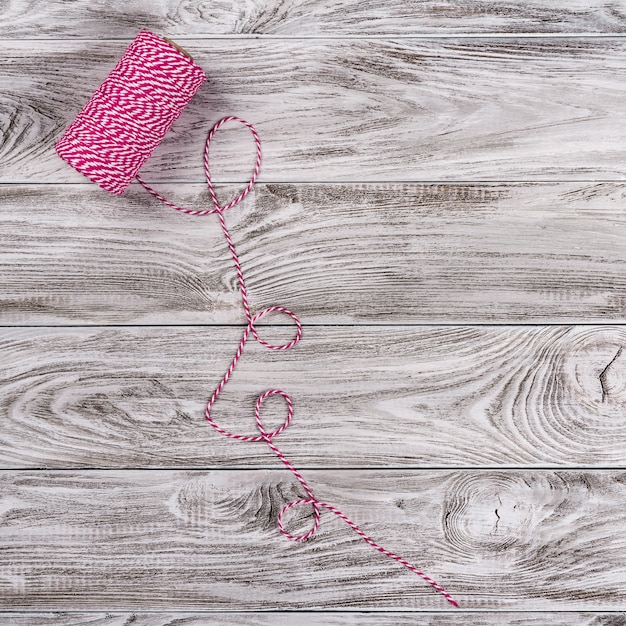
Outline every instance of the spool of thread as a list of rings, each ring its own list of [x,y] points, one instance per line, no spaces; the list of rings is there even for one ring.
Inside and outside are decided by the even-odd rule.
[[[213,406],[232,375],[250,336],[269,350],[286,351],[298,344],[302,335],[302,325],[294,313],[281,306],[269,307],[253,315],[250,309],[245,281],[239,258],[224,218],[224,212],[242,201],[252,189],[260,169],[261,159],[261,142],[253,125],[237,117],[222,118],[209,132],[205,147],[204,166],[213,207],[205,210],[194,210],[181,207],[169,201],[143,181],[137,173],[207,77],[187,52],[168,40],[143,30],[129,47],[116,66],[56,144],[58,154],[73,167],[104,189],[115,194],[122,194],[135,177],[153,196],[173,208],[190,215],[216,214],[228,245],[237,273],[247,325],[230,365],[207,403],[204,415],[210,426],[222,435],[244,442],[265,443],[299,482],[307,497],[284,504],[276,520],[280,530],[289,539],[303,541],[313,537],[319,527],[321,510],[326,510],[340,518],[373,548],[401,564],[428,583],[454,606],[459,605],[444,588],[405,559],[378,544],[338,508],[317,498],[307,481],[274,443],[274,439],[290,425],[293,414],[293,405],[288,393],[278,389],[270,389],[259,396],[254,410],[258,435],[228,432],[219,425],[212,414]],[[220,126],[235,120],[248,127],[254,137],[257,153],[252,177],[244,189],[229,203],[220,206],[211,178],[209,164],[209,148],[211,140]],[[265,316],[272,313],[284,314],[295,323],[296,332],[294,338],[285,344],[274,345],[260,338],[256,324]],[[261,408],[266,399],[272,396],[282,397],[287,407],[287,419],[278,429],[268,432],[261,417]],[[291,508],[309,506],[314,514],[311,530],[299,536],[289,534],[282,519]]]
[[[116,65],[55,145],[57,153],[71,166],[104,189],[114,194],[122,194],[206,79],[204,71],[196,64],[188,53],[168,40],[143,29],[130,45]]]

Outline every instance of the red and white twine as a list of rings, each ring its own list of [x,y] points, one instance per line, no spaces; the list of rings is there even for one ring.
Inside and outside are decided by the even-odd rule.
[[[55,145],[56,151],[66,162],[104,189],[114,194],[122,194],[206,79],[204,70],[166,40],[144,29],[129,46],[114,68],[86,104]]]
[[[240,261],[224,218],[224,212],[242,201],[252,189],[259,174],[261,161],[261,143],[255,128],[249,123],[237,117],[232,116],[221,119],[211,130],[206,141],[204,155],[204,164],[208,188],[215,208],[202,211],[186,209],[168,201],[151,187],[138,175],[138,180],[150,193],[170,207],[189,215],[203,215],[216,214],[229,247],[239,281],[243,307],[248,323],[236,352],[226,372],[208,402],[205,412],[206,419],[213,428],[222,435],[242,441],[253,442],[265,442],[278,458],[292,473],[302,486],[308,497],[290,502],[284,506],[278,515],[278,525],[282,534],[295,541],[302,541],[311,538],[317,531],[320,521],[320,509],[326,509],[342,519],[367,543],[378,551],[399,562],[431,585],[447,599],[454,607],[459,605],[444,588],[409,562],[378,544],[354,522],[336,507],[317,498],[306,480],[276,445],[272,440],[290,425],[293,415],[293,405],[289,395],[285,391],[278,389],[271,389],[258,396],[255,408],[255,420],[260,435],[254,436],[233,433],[225,430],[214,421],[211,415],[211,410],[219,395],[230,378],[241,356],[250,334],[263,346],[272,350],[287,350],[293,347],[300,341],[302,334],[301,322],[295,314],[286,308],[278,306],[269,307],[252,316],[250,309],[246,287]],[[211,141],[218,129],[229,121],[237,121],[248,127],[253,135],[256,146],[256,161],[252,176],[245,188],[235,199],[223,206],[219,204],[211,177],[209,163],[209,150]],[[296,324],[296,334],[292,340],[282,345],[273,345],[261,339],[258,334],[256,324],[262,317],[273,312],[287,314]],[[260,412],[263,403],[269,396],[280,396],[285,400],[287,407],[287,417],[282,425],[274,431],[268,432],[263,425]],[[309,504],[313,508],[314,519],[311,529],[303,535],[292,535],[286,529],[283,522],[284,515],[290,508]]]
[[[167,41],[147,31],[142,31],[105,81],[56,145],[58,153],[71,165],[111,193],[123,193],[134,176],[156,198],[175,210],[194,216],[217,215],[236,269],[247,325],[232,361],[208,402],[205,411],[206,421],[220,434],[240,441],[265,443],[300,483],[307,497],[290,502],[284,506],[278,515],[277,522],[281,533],[291,540],[303,541],[313,537],[319,527],[321,509],[327,510],[339,517],[373,548],[398,562],[428,583],[454,606],[459,605],[444,588],[405,559],[379,545],[338,508],[317,498],[306,480],[275,444],[274,439],[290,425],[294,410],[290,396],[281,389],[271,389],[258,396],[255,408],[255,418],[259,435],[253,436],[229,432],[214,421],[211,411],[222,390],[232,375],[250,335],[265,348],[278,351],[291,349],[301,340],[302,324],[293,312],[281,306],[272,306],[252,315],[240,261],[224,218],[224,212],[238,204],[251,192],[259,173],[261,164],[261,143],[254,126],[238,117],[231,116],[221,119],[209,132],[204,149],[204,168],[213,208],[206,210],[190,210],[170,202],[145,182],[137,172],[205,79],[204,72],[189,58]],[[256,147],[256,160],[252,176],[246,187],[226,205],[219,204],[211,177],[209,163],[209,146],[218,129],[231,120],[243,124],[251,131]],[[295,323],[296,335],[286,344],[274,345],[260,338],[256,325],[263,317],[273,312],[285,314]],[[263,402],[271,396],[282,396],[287,406],[287,416],[280,428],[267,432],[260,415]],[[312,528],[303,535],[293,535],[285,529],[284,516],[289,509],[309,504],[313,513]]]

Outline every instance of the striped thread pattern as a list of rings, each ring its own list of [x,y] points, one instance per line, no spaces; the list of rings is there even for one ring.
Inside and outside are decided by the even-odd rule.
[[[400,563],[420,577],[445,597],[450,604],[458,608],[456,600],[439,584],[406,560],[378,544],[353,521],[336,507],[317,498],[306,480],[276,445],[273,440],[290,425],[293,415],[293,403],[287,392],[279,389],[269,389],[258,397],[255,408],[256,425],[260,434],[255,436],[229,432],[220,426],[211,416],[212,408],[235,369],[250,335],[263,346],[272,350],[289,350],[300,341],[302,334],[301,322],[293,312],[281,306],[271,306],[252,316],[250,309],[247,290],[239,258],[224,218],[224,212],[241,202],[251,191],[259,174],[261,163],[261,143],[255,128],[249,123],[237,117],[230,116],[218,121],[208,134],[204,152],[204,165],[208,187],[214,208],[206,210],[191,210],[170,202],[138,176],[138,180],[151,194],[171,208],[189,215],[198,216],[216,214],[227,242],[237,273],[247,325],[235,354],[226,372],[208,401],[205,412],[206,421],[221,435],[245,442],[264,442],[300,483],[308,497],[290,502],[284,506],[278,515],[277,522],[281,533],[291,540],[304,541],[314,536],[320,524],[320,509],[326,509],[339,517],[368,544],[378,551]],[[223,206],[219,204],[210,172],[209,151],[211,141],[219,128],[232,120],[244,125],[251,131],[256,147],[256,160],[252,175],[246,187],[231,201]],[[255,325],[264,317],[273,312],[285,314],[295,323],[296,333],[291,341],[280,345],[273,345],[260,338]],[[261,407],[269,396],[281,396],[287,405],[287,416],[283,424],[274,431],[267,432],[261,418]],[[286,512],[295,507],[310,505],[313,512],[312,528],[304,535],[293,535],[285,528],[284,517]]]
[[[247,325],[233,359],[207,404],[205,414],[207,421],[220,434],[240,441],[265,443],[300,483],[308,497],[287,503],[278,514],[277,522],[281,533],[291,540],[303,541],[313,537],[319,527],[321,508],[329,511],[340,518],[374,549],[395,560],[427,582],[454,606],[459,605],[444,588],[403,558],[379,545],[342,512],[332,505],[318,499],[305,479],[273,442],[290,424],[293,416],[293,405],[288,393],[279,389],[270,389],[259,396],[254,410],[259,435],[253,436],[229,432],[217,424],[211,416],[212,408],[235,369],[250,335],[265,348],[279,351],[292,349],[302,337],[302,323],[292,311],[280,306],[271,306],[252,316],[240,261],[224,218],[224,212],[238,204],[251,192],[259,173],[261,164],[261,143],[255,128],[247,122],[235,116],[223,118],[209,132],[204,149],[204,167],[213,208],[206,210],[191,210],[172,203],[145,182],[137,173],[207,77],[202,69],[169,42],[147,31],[141,31],[116,66],[56,144],[57,153],[73,167],[104,189],[114,194],[122,194],[134,177],[156,198],[171,208],[192,216],[217,215],[236,269]],[[219,128],[232,121],[245,125],[251,131],[256,147],[256,159],[251,179],[242,191],[226,205],[219,205],[210,173],[209,146]],[[295,324],[295,336],[285,344],[275,345],[265,341],[259,336],[256,324],[270,313],[280,313],[290,318]],[[260,414],[263,403],[270,396],[282,396],[287,406],[287,417],[280,427],[270,433],[265,429]],[[293,535],[285,528],[284,515],[291,509],[305,505],[311,507],[313,514],[312,528],[303,535]]]
[[[139,33],[114,68],[55,145],[57,153],[70,165],[101,187],[113,194],[122,194],[206,79],[204,70],[163,38],[144,30]]]

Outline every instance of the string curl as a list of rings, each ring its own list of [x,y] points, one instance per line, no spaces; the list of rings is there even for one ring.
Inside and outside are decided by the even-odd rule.
[[[273,442],[291,423],[294,411],[292,400],[286,391],[272,388],[258,396],[255,407],[255,418],[258,436],[225,431],[212,417],[213,406],[233,373],[250,335],[261,345],[269,350],[286,351],[297,345],[302,336],[302,324],[293,312],[282,306],[269,307],[253,315],[250,309],[246,285],[239,258],[223,214],[244,200],[253,188],[260,171],[262,153],[260,139],[253,125],[238,117],[230,116],[219,120],[208,134],[204,151],[204,169],[213,207],[207,210],[191,210],[171,202],[145,182],[138,172],[207,77],[203,70],[187,55],[171,42],[148,31],[141,31],[112,71],[55,145],[58,154],[73,167],[110,193],[121,195],[135,178],[157,199],[173,209],[191,216],[216,215],[229,248],[236,271],[247,325],[234,356],[206,406],[205,417],[211,427],[223,436],[251,443],[265,443],[299,482],[307,496],[285,504],[276,518],[280,532],[290,540],[304,541],[314,536],[319,527],[322,509],[329,511],[340,518],[373,548],[400,563],[428,583],[454,606],[459,605],[444,588],[405,559],[379,545],[354,522],[336,507],[317,498],[307,481]],[[228,122],[237,122],[247,127],[253,136],[256,148],[256,158],[251,178],[241,192],[227,204],[220,205],[211,176],[209,162],[209,149],[216,132]],[[270,313],[281,313],[295,324],[295,334],[289,342],[276,345],[261,339],[256,324]],[[287,417],[281,426],[272,431],[266,430],[261,417],[262,404],[271,396],[282,397],[287,407]],[[286,530],[284,517],[289,510],[307,505],[312,509],[313,521],[309,531],[301,535],[295,535]]]
[[[322,509],[328,510],[342,520],[373,548],[403,565],[441,593],[451,605],[458,608],[458,603],[443,587],[408,561],[377,543],[343,512],[334,506],[317,498],[307,481],[273,441],[291,424],[294,410],[292,401],[288,393],[280,389],[269,389],[258,397],[255,406],[255,420],[259,435],[254,436],[227,431],[214,420],[211,414],[213,406],[236,368],[250,335],[265,348],[280,351],[292,349],[302,338],[302,326],[298,317],[290,310],[281,306],[269,307],[252,316],[250,309],[247,290],[240,260],[224,218],[224,212],[240,203],[252,190],[259,174],[262,155],[261,143],[257,132],[252,124],[233,115],[219,120],[208,134],[204,151],[204,166],[208,188],[214,208],[206,210],[192,210],[170,202],[138,176],[137,180],[156,198],[171,208],[191,216],[217,215],[231,254],[238,278],[243,307],[247,322],[242,338],[231,362],[208,402],[205,411],[205,417],[211,427],[223,436],[246,442],[264,442],[300,483],[308,497],[290,502],[283,506],[277,517],[277,522],[280,532],[290,540],[304,541],[314,536],[320,525]],[[256,148],[256,159],[252,175],[246,186],[235,198],[225,205],[219,204],[210,172],[209,157],[210,144],[218,129],[228,122],[239,122],[248,128],[253,136]],[[273,311],[288,316],[295,324],[295,336],[285,344],[275,345],[265,341],[259,335],[255,324]],[[266,399],[273,396],[282,397],[287,407],[287,416],[281,427],[269,432],[265,429],[261,416],[261,408]],[[284,517],[288,510],[306,505],[310,506],[313,513],[313,522],[309,531],[301,535],[293,535],[285,528]]]

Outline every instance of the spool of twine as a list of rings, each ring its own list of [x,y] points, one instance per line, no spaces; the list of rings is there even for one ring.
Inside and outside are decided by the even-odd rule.
[[[261,162],[261,142],[254,127],[240,118],[232,116],[222,119],[210,130],[205,144],[204,167],[213,208],[198,210],[181,207],[169,201],[144,181],[138,172],[206,79],[205,73],[187,52],[169,40],[146,31],[141,31],[114,68],[55,145],[58,153],[66,162],[104,189],[114,194],[122,194],[135,178],[154,196],[168,206],[189,215],[216,215],[228,245],[237,273],[247,325],[235,354],[225,374],[208,401],[205,412],[206,421],[221,435],[241,441],[266,444],[298,481],[307,496],[285,504],[277,518],[279,529],[288,538],[297,541],[311,539],[318,529],[321,511],[326,510],[340,518],[373,548],[398,562],[427,582],[454,606],[459,605],[444,588],[409,562],[378,544],[338,508],[317,498],[307,481],[273,442],[290,424],[293,416],[293,404],[289,395],[281,389],[270,389],[259,396],[255,406],[256,435],[226,431],[213,418],[212,409],[221,392],[232,375],[250,336],[267,349],[281,351],[292,349],[302,338],[302,326],[297,316],[285,307],[271,306],[253,315],[250,308],[247,289],[240,261],[224,217],[224,212],[242,201],[252,189],[259,174]],[[222,205],[218,202],[209,168],[209,149],[211,141],[218,129],[230,122],[242,123],[251,131],[256,147],[256,158],[251,179],[242,191],[229,203]],[[295,336],[285,344],[275,345],[263,340],[258,333],[257,322],[270,313],[284,314],[295,324]],[[269,396],[280,396],[286,404],[287,416],[283,424],[274,431],[267,431],[261,417],[261,407]],[[293,535],[285,527],[284,516],[291,508],[309,506],[313,515],[312,529],[301,535]]]
[[[186,52],[166,39],[144,30],[138,35],[106,78],[55,145],[57,153],[70,165],[104,189],[114,194],[122,194],[206,79],[205,73]]]

